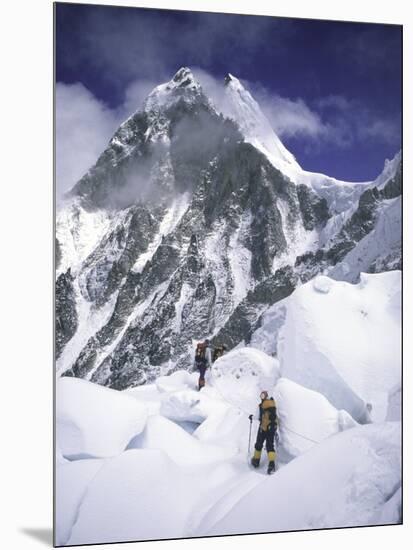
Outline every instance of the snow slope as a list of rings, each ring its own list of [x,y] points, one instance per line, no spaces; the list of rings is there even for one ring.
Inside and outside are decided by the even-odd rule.
[[[225,114],[228,115],[238,123],[247,141],[248,141],[267,156],[275,166],[292,179],[293,179],[302,171],[293,155],[287,150],[273,130],[258,104],[235,76],[228,74],[226,78],[226,84],[225,88],[226,100],[223,105]]]
[[[171,460],[164,452],[156,450],[143,450],[131,449],[106,462],[89,485],[87,492],[80,506],[78,519],[73,528],[68,544],[91,544],[101,542],[114,542],[179,537],[184,535],[184,524],[191,502],[192,485],[197,478],[188,474]]]
[[[399,523],[401,518],[400,423],[396,421],[400,398],[400,386],[394,385],[390,392],[389,421],[359,426],[345,410],[337,410],[325,396],[280,375],[280,365],[276,359],[255,348],[238,348],[216,361],[201,392],[195,391],[197,374],[180,371],[159,378],[156,383],[120,392],[77,379],[63,378],[58,381],[57,435],[58,441],[57,474],[57,543],[63,545],[155,539],[392,523]],[[247,466],[248,454],[249,413],[255,411],[260,390],[265,388],[276,398],[279,421],[280,444],[277,448],[279,471],[269,479],[265,474],[267,458],[264,450],[261,468],[253,470]],[[315,286],[304,285],[294,293],[304,292],[307,313],[311,312],[311,301],[306,294],[315,292],[328,300],[336,285],[340,288],[352,287],[346,302],[352,305],[351,294],[361,290],[359,285],[335,282],[325,277],[315,281]],[[362,283],[376,296],[390,292],[398,274],[368,276]],[[330,342],[329,333],[324,331],[316,343],[321,346]],[[253,446],[258,427],[256,418],[252,425],[251,442]],[[337,378],[335,392],[340,393],[341,378]],[[310,349],[306,355],[310,367],[313,356]],[[391,306],[384,312],[388,318],[394,313]],[[285,506],[269,505],[275,498]],[[350,406],[354,400],[352,394],[346,394]],[[288,303],[286,324],[292,309]],[[327,384],[324,389],[331,394],[332,387]],[[293,294],[291,302],[300,302]],[[281,353],[281,371],[285,358]]]
[[[357,424],[349,414],[344,410],[339,411],[333,407],[327,399],[321,394],[303,387],[285,378],[280,378],[274,390],[274,396],[277,407],[277,414],[279,421],[279,432],[282,449],[287,452],[289,457],[295,457],[307,451],[327,438],[334,434],[356,426]]]
[[[146,408],[130,396],[91,383],[81,379],[67,378],[58,378],[56,390],[56,412],[57,422],[56,427],[57,443],[64,457],[71,459],[91,457],[107,457],[121,453],[126,447],[132,437],[140,433],[144,428],[147,414]]]
[[[337,409],[346,409],[357,421],[366,422],[370,417],[380,422],[386,418],[389,395],[395,386],[400,383],[401,374],[400,309],[400,271],[378,274],[362,274],[360,283],[355,285],[320,276],[300,287],[283,302],[285,321],[279,319],[279,303],[266,313],[262,325],[252,340],[254,346],[264,342],[267,351],[273,352],[276,348],[282,375],[300,384],[323,394]],[[366,408],[366,404],[372,404],[371,415]]]
[[[348,417],[335,410],[324,397],[283,378],[278,380],[275,390],[281,426],[281,446],[292,450],[289,461],[280,462],[280,469],[273,477],[263,476],[266,460],[264,451],[262,468],[256,471],[246,466],[249,423],[247,415],[224,397],[232,395],[240,402],[243,392],[230,375],[226,378],[228,386],[224,396],[210,383],[200,393],[190,389],[194,376],[187,377],[181,372],[162,379],[160,384],[120,392],[103,389],[94,384],[68,379],[70,391],[89,396],[88,412],[103,426],[111,414],[117,418],[119,431],[125,441],[134,432],[127,430],[129,415],[123,416],[124,407],[114,407],[113,402],[134,401],[139,408],[152,410],[144,427],[119,454],[106,458],[82,459],[77,455],[71,462],[59,460],[57,466],[57,543],[62,545],[172,538],[220,534],[372,524],[381,522],[396,523],[400,522],[400,425],[396,421],[359,427]],[[77,422],[86,443],[97,445],[97,437],[106,442],[106,433],[90,433],[88,414],[78,415]],[[262,352],[254,367],[259,378],[274,372],[274,360]],[[287,425],[297,433],[300,429],[322,441],[309,447],[298,442],[298,435],[284,431]],[[58,442],[64,450],[71,441],[70,432],[62,431]],[[164,413],[173,410],[163,405],[174,401],[177,419],[171,421]],[[274,498],[289,505],[269,507]],[[235,367],[235,359],[241,355],[233,352],[231,364]],[[194,408],[198,410],[198,422],[193,422]],[[105,408],[92,405],[105,401]],[[256,430],[255,424],[252,436],[254,442]],[[257,357],[254,349],[250,357]]]
[[[86,459],[72,462],[66,461],[66,464],[60,464],[56,472],[56,522],[57,544],[63,545],[66,544],[71,534],[72,526],[76,521],[80,504],[85,495],[88,486],[104,463],[104,459]]]
[[[201,466],[208,464],[231,459],[237,453],[237,448],[229,449],[206,443],[201,443],[196,437],[194,438],[178,425],[161,415],[154,415],[149,418],[145,429],[141,435],[134,438],[128,448],[141,448],[161,450],[180,466],[190,466],[194,464]]]
[[[86,300],[82,294],[78,277],[74,282],[74,288],[79,327],[75,334],[68,342],[56,362],[56,368],[57,374],[63,373],[71,366],[78,356],[79,352],[86,344],[90,337],[94,336],[108,321],[113,313],[118,295],[115,291],[108,301],[101,308],[96,308],[92,302]]]
[[[290,463],[265,483],[260,484],[248,493],[222,518],[220,506],[216,507],[204,520],[202,534],[209,535],[281,531],[337,527],[370,525],[377,523],[377,515],[386,507],[389,500],[394,497],[400,506],[400,446],[401,442],[400,423],[388,423],[359,427],[334,436]],[[387,514],[392,511],[388,509],[381,519],[386,520]]]
[[[274,387],[275,383],[279,376],[279,364],[277,359],[271,357],[259,350],[252,348],[239,348],[231,351],[220,358],[214,363],[211,372],[211,384],[224,399],[247,414],[253,413],[257,407],[257,397],[263,389],[269,391]]]
[[[288,304],[288,297],[276,303],[267,310],[262,316],[260,325],[254,332],[251,338],[250,346],[261,350],[269,355],[276,356],[278,355],[278,339],[280,331],[285,321]]]
[[[100,209],[92,211],[87,211],[82,205],[80,200],[76,199],[71,201],[67,201],[61,204],[57,213],[56,220],[56,238],[58,239],[61,250],[61,259],[60,264],[57,268],[57,275],[66,271],[70,267],[74,272],[78,269],[82,262],[93,250],[110,226],[110,215],[106,210]]]

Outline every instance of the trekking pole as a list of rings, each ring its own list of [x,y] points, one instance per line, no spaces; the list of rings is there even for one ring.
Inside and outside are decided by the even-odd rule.
[[[248,457],[250,454],[250,448],[251,440],[252,424],[252,417],[249,418],[250,422],[249,434],[248,451]]]

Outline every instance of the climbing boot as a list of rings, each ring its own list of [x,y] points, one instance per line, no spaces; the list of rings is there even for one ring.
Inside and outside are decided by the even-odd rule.
[[[275,462],[276,455],[275,451],[269,451],[268,454],[268,458],[269,462],[267,472],[269,475],[274,473],[276,469]]]
[[[254,458],[254,457],[251,459],[251,463],[254,468],[258,468],[259,466],[260,460],[258,458]]]
[[[259,451],[255,450],[253,458],[251,459],[251,463],[254,468],[258,468],[260,463],[261,451]]]
[[[267,473],[270,475],[274,473],[276,470],[275,463],[274,461],[270,461],[268,465]]]

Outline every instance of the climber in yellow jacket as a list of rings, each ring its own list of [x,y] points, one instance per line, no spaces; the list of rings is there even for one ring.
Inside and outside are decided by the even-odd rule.
[[[256,468],[258,468],[260,462],[261,454],[264,442],[266,443],[266,448],[268,455],[269,464],[268,465],[268,474],[275,472],[275,464],[276,456],[274,444],[274,440],[276,439],[278,444],[277,422],[276,405],[274,400],[272,397],[268,397],[268,391],[262,391],[260,395],[261,401],[259,405],[259,427],[255,447],[255,451],[251,463]],[[249,415],[249,419],[252,421],[253,415]]]

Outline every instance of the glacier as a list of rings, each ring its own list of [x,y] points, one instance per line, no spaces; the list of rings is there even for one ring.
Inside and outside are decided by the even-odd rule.
[[[57,434],[61,456],[57,462],[57,542],[62,545],[293,530],[396,523],[401,522],[401,464],[400,400],[397,396],[397,384],[387,390],[401,375],[395,361],[387,355],[387,367],[373,369],[361,359],[356,373],[350,360],[353,350],[336,348],[336,359],[330,354],[331,364],[340,367],[341,380],[325,379],[317,392],[304,377],[300,383],[288,377],[289,350],[282,344],[275,358],[254,347],[238,347],[217,360],[207,376],[207,384],[201,392],[197,391],[197,373],[183,370],[159,377],[154,383],[120,391],[101,387],[88,381],[65,377],[60,380],[66,397],[57,412]],[[399,273],[370,274],[359,286],[335,281],[326,277],[299,287],[287,300],[285,323],[298,304],[307,312],[303,326],[318,307],[316,302],[325,298],[333,309],[336,303],[335,288],[347,296],[342,297],[355,321],[361,310],[353,307],[355,299],[368,313],[380,316],[383,328],[397,347],[398,334],[392,328],[398,314],[393,285]],[[252,443],[258,428],[256,412],[260,389],[267,389],[276,400],[279,420],[278,471],[271,477],[250,468],[248,444],[249,414],[255,415],[252,424]],[[378,388],[386,389],[390,407],[376,411],[374,402],[371,418],[356,419],[347,411],[354,411],[354,394],[340,390],[340,383],[350,382],[361,375],[364,387],[375,394]],[[64,423],[70,419],[82,436],[75,455],[72,431]],[[320,349],[329,349],[331,332],[321,332],[317,341]],[[309,351],[299,359],[303,369],[314,365]],[[284,505],[275,512],[268,504],[274,494]],[[329,399],[336,394],[343,396],[342,409]],[[384,304],[376,304],[376,299],[384,290],[387,297]],[[313,369],[311,378],[321,378],[322,373]],[[384,343],[375,357],[381,360]],[[270,332],[268,321],[264,326]]]

